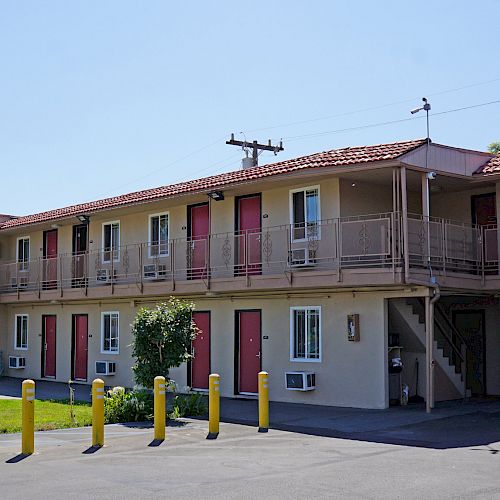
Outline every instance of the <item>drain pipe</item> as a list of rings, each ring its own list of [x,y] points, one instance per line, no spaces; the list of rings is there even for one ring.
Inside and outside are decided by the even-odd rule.
[[[439,285],[438,283],[429,282],[421,280],[409,279],[407,282],[408,285],[416,285],[428,287],[432,292],[432,296],[425,296],[425,319],[426,341],[426,412],[429,414],[434,407],[434,370],[435,362],[433,357],[434,335],[434,306],[441,296]]]

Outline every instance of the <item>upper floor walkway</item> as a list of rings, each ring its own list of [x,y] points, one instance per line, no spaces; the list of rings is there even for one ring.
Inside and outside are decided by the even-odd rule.
[[[445,287],[476,290],[494,290],[500,287],[498,271],[498,240],[497,227],[462,223],[440,218],[433,218],[410,214],[405,218],[398,211],[331,219],[308,224],[284,225],[257,230],[237,231],[212,234],[206,237],[172,239],[165,244],[137,243],[31,260],[0,263],[0,302],[29,301],[43,299],[120,296],[211,293],[277,289],[351,286],[364,287],[410,283],[414,280],[437,283]]]

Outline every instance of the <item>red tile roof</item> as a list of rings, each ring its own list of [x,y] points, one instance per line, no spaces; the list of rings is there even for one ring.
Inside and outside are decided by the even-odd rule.
[[[272,176],[294,172],[300,170],[337,166],[343,166],[389,160],[393,160],[425,143],[425,139],[414,140],[367,146],[348,147],[323,152],[262,166],[220,174],[204,178],[127,194],[30,215],[15,218],[0,224],[0,229],[5,229],[50,221],[79,215],[90,214],[98,211],[162,199],[182,194],[204,192],[218,188],[244,183]]]
[[[492,158],[484,165],[478,169],[475,173],[476,174],[481,174],[485,175],[494,174],[500,173],[500,154],[498,154]]]

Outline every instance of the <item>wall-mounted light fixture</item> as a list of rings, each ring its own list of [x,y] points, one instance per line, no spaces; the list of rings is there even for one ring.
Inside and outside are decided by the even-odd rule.
[[[207,193],[209,197],[215,201],[220,201],[224,200],[224,193],[221,191],[215,191]]]
[[[90,218],[89,216],[85,215],[77,215],[76,218],[83,224],[89,224]]]

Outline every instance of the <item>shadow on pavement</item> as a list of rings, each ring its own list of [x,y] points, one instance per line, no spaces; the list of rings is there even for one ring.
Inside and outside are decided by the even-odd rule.
[[[21,453],[10,459],[5,462],[6,463],[12,464],[13,463],[17,463],[29,457],[30,457],[30,455]]]
[[[380,410],[369,410],[283,403],[270,403],[270,429],[324,437],[436,449],[444,449],[477,446],[486,446],[500,441],[500,403],[497,399],[483,402],[479,401],[464,402],[458,401],[439,404],[431,414],[426,414],[424,405],[418,405]],[[221,406],[221,421],[255,427],[257,432],[258,423],[257,402],[253,400],[239,400],[223,399]],[[492,455],[498,452],[495,448],[491,448]]]
[[[90,446],[90,447],[83,451],[82,454],[93,454],[95,453],[103,447],[101,446]]]

